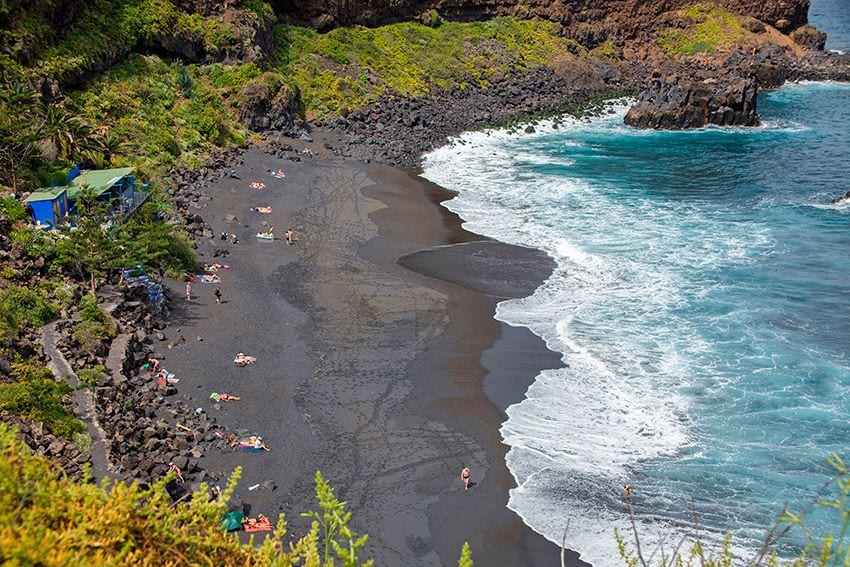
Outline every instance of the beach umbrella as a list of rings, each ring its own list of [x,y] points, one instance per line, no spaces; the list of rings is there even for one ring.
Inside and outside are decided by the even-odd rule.
[[[230,511],[223,516],[219,523],[229,532],[240,530],[242,527],[242,523],[246,516],[240,511]]]

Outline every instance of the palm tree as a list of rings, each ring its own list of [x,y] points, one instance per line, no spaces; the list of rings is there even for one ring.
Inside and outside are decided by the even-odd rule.
[[[25,165],[39,154],[36,144],[39,138],[36,132],[36,115],[37,97],[35,92],[29,85],[17,84],[0,89],[0,182],[7,184],[12,188],[16,196],[20,196],[21,188],[20,182],[26,171]]]

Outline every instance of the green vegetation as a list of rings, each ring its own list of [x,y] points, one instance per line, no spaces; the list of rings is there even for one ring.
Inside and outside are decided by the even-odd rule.
[[[78,377],[81,384],[87,387],[93,387],[101,381],[108,377],[106,369],[103,365],[95,365],[94,367],[81,369],[78,373]]]
[[[63,406],[62,399],[72,392],[70,386],[66,382],[54,380],[50,372],[35,361],[12,363],[11,377],[16,381],[12,383],[0,383],[0,409],[36,421],[42,421],[52,434],[71,440],[75,434],[84,430],[84,426]],[[3,465],[3,458],[0,456],[0,469]],[[0,425],[0,431],[5,426]]]
[[[307,115],[319,117],[328,113],[349,110],[375,100],[385,92],[390,91],[413,97],[422,95],[434,89],[476,83],[485,87],[495,78],[567,58],[569,42],[557,36],[555,23],[543,21],[523,21],[507,18],[498,18],[490,21],[465,24],[445,22],[433,27],[412,23],[400,23],[372,29],[360,27],[340,28],[324,34],[308,29],[282,25],[275,28],[279,50],[273,64],[298,87]]]
[[[97,306],[97,296],[92,291],[81,299],[81,321],[75,324],[72,335],[84,351],[92,351],[103,341],[109,341],[117,335],[116,324]],[[83,375],[88,380],[95,382],[100,378],[96,374],[81,372],[79,380],[83,381]]]
[[[473,562],[471,550],[468,542],[465,542],[463,545],[460,558],[459,559],[459,567],[473,567]]]
[[[355,567],[369,564],[346,558],[321,562],[317,522],[309,533],[293,543],[283,544],[287,526],[282,515],[273,534],[257,547],[252,539],[243,545],[236,536],[227,533],[217,524],[224,513],[241,474],[240,468],[235,471],[220,498],[214,500],[204,484],[188,503],[173,505],[164,488],[172,473],[148,489],[117,483],[112,486],[77,483],[67,478],[41,457],[33,456],[23,444],[15,440],[12,430],[0,423],[0,556],[7,564],[61,566],[76,564],[124,566],[172,565],[261,566],[293,567],[297,565]],[[342,550],[350,545],[343,535],[331,541]],[[335,523],[337,533],[343,533],[344,524]],[[337,503],[328,502],[335,509]]]
[[[16,338],[26,323],[34,327],[39,327],[45,324],[57,316],[67,298],[56,296],[54,288],[46,282],[36,287],[25,287],[12,284],[0,288],[0,338],[11,339]]]
[[[701,53],[712,53],[729,48],[742,39],[750,35],[733,15],[722,8],[708,4],[696,4],[680,11],[676,14],[687,25],[685,29],[673,28],[660,32],[657,37],[660,46],[668,55],[677,56],[695,55]]]
[[[124,140],[121,156],[115,160],[115,165],[133,165],[141,178],[156,179],[171,165],[199,166],[214,149],[231,144],[243,145],[248,132],[235,118],[233,112],[225,102],[247,81],[261,73],[254,64],[231,66],[215,64],[203,67],[165,62],[157,56],[132,55],[129,59],[90,82],[85,90],[71,93],[74,107],[89,120],[95,122],[117,139]]]
[[[336,499],[333,489],[324,479],[321,473],[317,471],[315,476],[316,484],[316,494],[322,513],[310,512],[301,515],[313,518],[313,531],[318,533],[321,537],[323,553],[323,564],[333,563],[331,553],[332,549],[345,567],[350,567],[372,567],[372,560],[359,564],[358,553],[368,540],[368,535],[357,536],[348,526],[352,514],[345,511],[346,503]]]
[[[89,192],[84,191],[79,194],[77,205],[78,214],[75,229],[65,225],[58,226],[59,237],[52,240],[53,246],[50,252],[57,264],[65,267],[82,282],[88,283],[90,291],[94,295],[96,288],[96,281],[109,271],[125,266],[144,264],[156,269],[162,268],[172,273],[181,273],[195,270],[197,266],[196,256],[190,242],[182,229],[156,218],[157,204],[148,203],[131,221],[104,229],[107,218],[103,204],[94,200]]]

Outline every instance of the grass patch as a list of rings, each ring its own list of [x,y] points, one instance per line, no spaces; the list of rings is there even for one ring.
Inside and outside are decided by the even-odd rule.
[[[62,299],[57,297],[51,298],[51,293],[58,290],[51,282],[44,282],[35,287],[25,287],[12,284],[0,290],[0,338],[15,338],[27,323],[34,328],[40,327],[55,318],[61,309],[63,303]]]
[[[336,29],[325,34],[299,27],[280,25],[275,28],[278,48],[273,65],[298,87],[308,117],[320,117],[328,113],[350,110],[373,101],[389,90],[410,97],[421,96],[435,89],[475,83],[485,87],[495,78],[549,63],[568,56],[569,40],[557,37],[554,23],[543,21],[522,21],[509,18],[498,18],[490,21],[463,24],[446,22],[434,27],[407,22],[375,28],[353,27]]]
[[[674,56],[682,56],[695,55],[702,53],[712,53],[732,47],[736,42],[751,35],[731,13],[719,7],[707,4],[698,4],[678,11],[677,15],[686,25],[685,29],[674,28],[659,32],[657,38],[659,45],[666,54]]]
[[[63,397],[71,393],[71,387],[63,381],[54,380],[50,372],[35,361],[25,361],[12,364],[12,383],[0,383],[0,409],[30,419],[43,422],[52,434],[71,440],[75,434],[84,431],[84,426],[62,403]]]
[[[249,132],[236,119],[225,101],[232,97],[240,86],[261,73],[254,64],[197,66],[166,62],[156,56],[132,55],[128,60],[103,74],[84,90],[71,93],[74,106],[81,115],[125,141],[121,156],[115,160],[115,166],[134,165],[142,178],[154,178],[173,165],[198,165],[213,149],[231,144],[243,145]],[[185,96],[186,78],[191,79],[191,96]]]

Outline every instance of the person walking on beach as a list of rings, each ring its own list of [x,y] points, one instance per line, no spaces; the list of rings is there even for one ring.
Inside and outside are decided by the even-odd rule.
[[[217,304],[221,304],[221,298],[222,294],[220,288],[216,288],[214,292],[214,293],[216,300],[215,300]]]
[[[468,490],[471,476],[470,469],[464,466],[460,474],[462,482],[463,482],[465,490]]]
[[[188,282],[186,284],[186,293],[187,301],[190,301],[191,299],[191,284],[192,283]]]
[[[293,232],[291,228],[286,230],[285,235],[285,239],[288,245],[292,245],[293,243]]]

